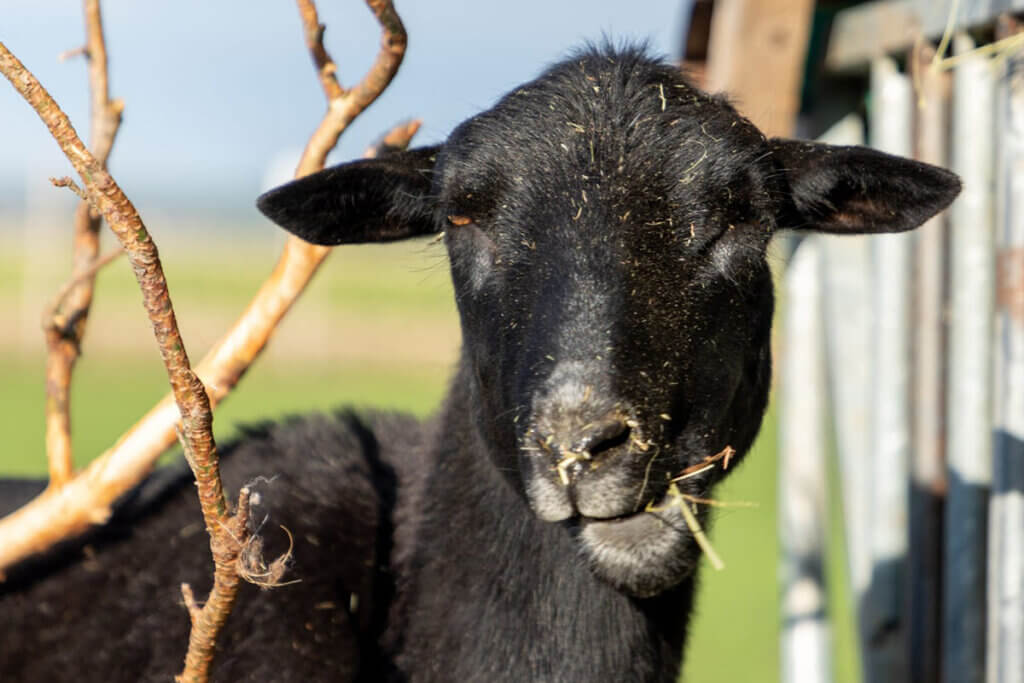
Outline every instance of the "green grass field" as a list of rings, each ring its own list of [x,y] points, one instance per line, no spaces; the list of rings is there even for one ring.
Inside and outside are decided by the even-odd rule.
[[[441,398],[458,343],[457,325],[441,251],[422,243],[341,250],[332,257],[301,304],[276,337],[270,349],[215,415],[216,438],[228,439],[239,423],[350,404],[390,407],[424,415],[432,412]],[[711,539],[728,566],[722,572],[704,566],[684,680],[697,682],[778,680],[778,655],[775,419],[770,415],[752,453],[715,495],[721,500],[754,502],[758,506],[717,509]],[[166,391],[165,375],[158,362],[126,263],[118,263],[102,275],[89,334],[73,387],[74,447],[78,466],[105,449]],[[42,336],[32,330],[39,313],[27,309],[44,301],[64,281],[67,265],[63,254],[25,264],[16,245],[0,245],[0,427],[8,444],[0,455],[0,473],[35,476],[44,472]],[[183,239],[162,250],[187,345],[195,358],[237,314],[275,259],[271,248],[215,245],[195,255]],[[838,593],[831,604],[838,621],[836,681],[852,681],[858,678],[850,647],[851,632],[848,600]],[[838,550],[829,561],[834,586],[846,586]],[[26,292],[26,282],[45,290]]]

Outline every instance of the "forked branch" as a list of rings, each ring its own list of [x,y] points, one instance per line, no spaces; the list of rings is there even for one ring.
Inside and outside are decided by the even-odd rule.
[[[51,489],[65,485],[72,475],[72,452],[69,395],[72,372],[78,357],[92,300],[99,245],[100,214],[91,208],[83,196],[74,217],[72,272],[71,279],[52,307],[44,313],[43,328],[47,348],[46,387],[46,444]],[[88,58],[91,99],[91,117],[90,146],[93,158],[104,169],[121,120],[123,104],[120,100],[111,100],[109,95],[107,61],[99,0],[84,0],[84,10],[87,42],[80,52]]]
[[[30,555],[43,551],[64,538],[80,533],[91,525],[105,521],[114,500],[141,480],[151,469],[157,458],[175,442],[175,429],[179,417],[173,394],[166,396],[112,446],[64,487],[51,489],[0,521],[0,571]],[[211,406],[216,406],[232,389],[265,346],[270,335],[304,289],[330,250],[289,237],[276,267],[236,323],[195,368],[206,389]],[[302,156],[296,177],[319,170],[344,127],[378,95],[391,80],[400,63],[406,41],[404,30],[390,2],[367,1],[382,23],[382,49],[375,64],[358,86],[335,97],[328,90],[328,111]],[[396,127],[387,140],[391,146],[404,147],[418,128],[418,121]],[[312,3],[298,0],[307,37],[314,26],[314,35],[323,36]],[[347,112],[344,117],[332,112],[340,110]]]
[[[0,569],[108,517],[111,502],[142,478],[177,432],[196,480],[215,565],[213,589],[201,608],[188,585],[181,586],[192,627],[181,681],[207,681],[218,634],[232,608],[241,578],[265,585],[284,571],[287,556],[265,566],[261,557],[254,559],[249,520],[249,490],[241,489],[237,511],[231,515],[222,489],[212,431],[212,406],[231,389],[264,346],[270,334],[329,251],[291,239],[270,281],[264,285],[239,322],[205,359],[203,372],[214,376],[209,391],[190,366],[170,302],[157,250],[136,210],[104,167],[120,116],[120,105],[109,102],[98,0],[86,0],[89,41],[85,52],[97,59],[91,75],[95,106],[105,109],[93,119],[97,156],[87,151],[65,115],[29,71],[0,42],[0,70],[35,109],[81,177],[84,191],[68,179],[54,182],[74,188],[83,196],[83,226],[91,225],[94,238],[99,218],[89,210],[93,206],[107,221],[130,258],[173,390],[146,418],[81,475],[70,481],[70,425],[67,419],[67,388],[74,357],[55,348],[68,340],[76,357],[80,331],[71,339],[60,308],[78,287],[90,286],[84,309],[77,315],[83,322],[91,296],[91,279],[98,268],[95,241],[87,261],[55,300],[46,328],[56,341],[50,355],[66,370],[62,405],[53,414],[57,444],[50,452],[52,486],[37,499],[0,522]],[[401,62],[406,40],[403,27],[389,0],[367,0],[384,29],[383,49],[368,76],[349,92],[342,91],[334,75],[335,68],[322,45],[323,30],[311,1],[298,0],[309,44],[328,99],[328,111],[304,152],[297,176],[318,170],[345,127],[387,86]],[[419,127],[418,121],[400,125],[380,142],[380,147],[404,147]]]
[[[328,111],[307,144],[296,172],[297,178],[324,168],[327,155],[335,146],[340,135],[355,118],[380,95],[393,78],[403,59],[407,43],[407,36],[403,25],[390,0],[365,0],[382,27],[381,47],[374,63],[361,81],[348,91],[342,89],[335,76],[336,68],[333,61],[324,49],[322,41],[324,27],[320,24],[314,3],[310,0],[297,0],[307,42],[328,101]]]
[[[223,574],[233,572],[233,559],[224,551],[221,526],[246,524],[229,515],[220,480],[212,431],[212,414],[204,387],[191,368],[176,321],[156,247],[135,208],[100,162],[85,148],[66,115],[31,73],[0,42],[0,69],[41,118],[81,178],[91,202],[101,212],[130,259],[168,376],[181,419],[182,440],[195,476],[204,517],[209,530],[216,563],[214,594],[221,592],[220,600],[229,608],[237,588],[237,572],[233,582],[218,581]]]
[[[247,492],[243,489],[236,515],[230,514],[221,483],[212,428],[212,413],[204,387],[191,368],[176,321],[156,247],[135,208],[100,162],[87,151],[65,114],[36,79],[4,46],[0,43],[0,69],[36,111],[80,176],[91,204],[101,212],[130,259],[168,376],[181,420],[180,437],[197,484],[201,506],[215,564],[214,585],[206,605],[195,613],[183,680],[206,681],[217,633],[229,614],[237,593],[239,578],[236,563],[246,543],[249,525]]]

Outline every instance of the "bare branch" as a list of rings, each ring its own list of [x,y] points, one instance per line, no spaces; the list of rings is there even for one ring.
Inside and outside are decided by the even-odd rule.
[[[200,488],[200,500],[209,525],[213,520],[227,515],[227,507],[216,471],[216,458],[211,429],[212,421],[208,399],[201,383],[191,369],[167,291],[166,284],[156,248],[135,208],[99,161],[88,152],[65,114],[32,74],[0,42],[0,70],[39,115],[82,179],[93,203],[98,207],[129,256],[143,295],[143,299],[181,416],[183,433],[196,465],[196,478]]]
[[[335,90],[322,80],[328,100],[328,110],[320,125],[310,138],[296,172],[296,177],[304,176],[323,168],[329,151],[335,146],[342,131],[371,103],[375,100],[391,81],[403,59],[407,43],[407,36],[403,25],[390,0],[366,0],[368,5],[382,27],[381,48],[373,65],[361,81],[349,91]],[[311,0],[298,0],[306,35],[314,35],[322,40],[322,32]],[[322,42],[316,41],[311,49],[320,74],[326,69],[333,75],[335,67],[323,49]],[[320,55],[327,61],[321,66]]]
[[[46,392],[46,439],[51,488],[60,488],[71,478],[72,460],[69,390],[73,369],[79,354],[93,295],[94,276],[98,269],[94,267],[99,250],[100,215],[92,209],[83,192],[69,177],[54,183],[58,185],[65,184],[83,199],[76,211],[74,225],[72,277],[73,288],[59,296],[60,304],[51,310],[61,319],[43,325],[47,347]],[[80,52],[89,58],[89,79],[91,94],[91,151],[97,163],[104,169],[121,120],[122,102],[109,99],[106,52],[99,4],[99,0],[85,0],[84,7],[87,42]],[[74,321],[69,329],[63,321]]]
[[[352,120],[382,92],[396,72],[405,50],[406,34],[390,0],[366,0],[383,27],[382,51],[362,82],[346,94],[335,77],[336,68],[323,46],[324,26],[320,24],[312,0],[297,0],[307,42],[328,101],[328,111],[305,149],[296,172],[297,178],[322,169],[327,155]],[[269,335],[307,284],[330,250],[290,237],[275,271],[230,333],[207,357],[226,357],[223,367],[231,370],[222,383],[210,385],[212,390],[224,397],[265,345]],[[206,681],[213,656],[216,636],[231,608],[231,601],[222,599],[221,594],[233,596],[241,574],[250,578],[262,573],[261,581],[278,582],[289,561],[290,551],[266,568],[261,556],[261,545],[236,542],[235,555],[230,555],[222,546],[226,535],[215,533],[208,523],[216,568],[214,588],[209,599],[193,622],[184,669],[176,681]],[[233,538],[240,539],[246,531],[249,490],[243,487],[239,500],[239,513],[231,519]],[[392,142],[399,142],[406,133],[405,144],[419,126],[412,122],[393,134]],[[267,300],[279,304],[274,312],[260,307],[265,292]],[[276,287],[271,282],[279,273],[281,277]],[[233,563],[241,559],[241,572]],[[245,547],[249,552],[237,555]]]
[[[319,22],[317,11],[312,0],[297,0],[301,20],[302,20],[306,43],[321,81],[322,86],[328,101],[340,98],[345,94],[336,77],[336,65],[327,52],[323,44],[323,39],[326,27]]]
[[[258,541],[258,537],[249,535],[250,493],[248,486],[240,490],[237,511],[232,515],[218,515],[212,527],[207,517],[207,527],[211,540],[210,546],[215,567],[213,587],[204,605],[198,606],[189,584],[182,584],[182,594],[192,624],[183,672],[176,677],[176,681],[207,681],[215,652],[216,638],[230,613],[239,587],[242,574],[239,570],[243,559],[243,551],[254,541]],[[190,461],[198,455],[192,452],[189,457]]]
[[[289,562],[288,554],[267,566],[260,553],[261,542],[248,534],[248,488],[241,491],[237,512],[230,516],[221,484],[212,432],[211,402],[201,381],[191,368],[177,327],[156,248],[134,207],[98,159],[86,150],[67,118],[34,77],[0,43],[0,69],[37,112],[85,183],[85,191],[129,254],[167,371],[181,426],[181,441],[195,476],[215,566],[213,590],[201,609],[188,586],[183,586],[183,594],[193,625],[181,680],[207,681],[218,633],[233,605],[242,573],[264,585],[277,585]],[[100,496],[77,496],[81,487],[109,474],[116,458],[105,459],[65,486],[71,466],[51,465],[55,482],[43,496],[0,523],[10,561],[43,547],[84,523],[100,521],[107,516],[111,500],[124,488],[89,487]],[[384,49],[365,80],[349,93],[342,92],[333,77],[333,65],[322,46],[322,26],[307,32],[321,78],[330,99],[327,115],[302,157],[299,174],[318,169],[343,129],[388,84],[404,53],[405,35],[390,2],[368,1],[384,28]],[[214,385],[214,391],[224,396],[265,343],[270,331],[302,290],[328,250],[292,241],[285,249],[278,286],[260,290],[278,303],[278,312],[268,316],[259,294],[243,318],[240,335],[227,337],[210,355],[226,354],[227,381]],[[127,455],[129,467],[115,470],[119,485],[131,485],[153,464]],[[90,31],[89,53],[96,64],[105,65],[97,6],[93,0],[86,7],[96,11],[96,32]],[[32,522],[55,521],[44,514],[47,500],[58,502],[57,509],[64,513],[77,507],[58,524],[45,524],[44,534],[31,533]],[[394,145],[416,130],[418,123],[406,124],[385,142]],[[105,68],[90,73],[98,92],[106,94]],[[63,342],[63,325],[49,324],[48,339]],[[55,384],[63,399],[60,412],[66,416],[67,383]],[[67,420],[56,430],[69,435]],[[4,525],[16,531],[21,535],[5,535]],[[307,2],[304,18],[316,12]],[[70,462],[70,447],[61,454]],[[123,447],[131,438],[131,433],[118,444]],[[92,43],[93,35],[99,36],[96,47]],[[281,283],[291,285],[282,293]],[[263,329],[253,336],[252,327]],[[119,105],[110,110],[119,115]]]
[[[230,515],[221,482],[212,430],[211,407],[203,385],[192,370],[177,325],[156,247],[135,208],[103,166],[87,151],[64,113],[29,71],[0,42],[0,69],[42,119],[82,179],[92,202],[98,207],[130,258],[166,369],[181,419],[182,443],[194,474],[215,565],[213,589],[204,607],[196,612],[190,608],[193,624],[183,680],[206,681],[213,654],[216,636],[231,610],[240,580],[236,564],[244,544],[238,541],[248,530],[249,490],[243,487],[236,515]]]
[[[227,396],[265,346],[271,334],[303,291],[320,265],[330,252],[330,248],[310,244],[296,237],[289,237],[274,269],[236,323],[214,346],[197,366],[197,372],[204,382],[213,407]],[[171,397],[167,396],[135,425],[116,445],[101,456],[113,460],[144,459],[145,470],[174,442],[175,417]],[[350,105],[333,105],[341,100],[329,100],[329,109],[310,141],[298,165],[296,178],[323,169],[327,154],[355,115],[369,104],[372,99],[362,101],[357,110]],[[363,80],[377,83],[376,95],[389,83],[400,63],[406,40],[405,34],[390,2],[385,2],[386,9],[374,9],[378,17],[394,17],[391,23],[402,31],[400,37],[383,24],[382,42],[386,45],[394,42],[402,46],[402,52],[382,49],[375,64]],[[417,120],[398,125],[384,138],[391,147],[405,148],[420,126]],[[306,36],[322,37],[315,8],[309,0],[300,0],[300,11]],[[322,45],[311,48],[319,74],[326,67],[333,75],[334,67]],[[336,108],[347,108],[354,112],[350,119],[340,118],[333,113]],[[316,50],[322,53],[328,67],[321,66]],[[364,99],[370,91],[368,86],[358,90]],[[342,101],[357,97],[350,92],[341,95]],[[379,150],[372,148],[366,156],[375,156]],[[0,568],[6,565],[0,549]],[[382,3],[370,0],[371,9]],[[324,88],[328,97],[334,91]]]
[[[156,460],[175,440],[175,426],[180,418],[172,395],[167,395],[112,447],[94,460],[60,490],[51,489],[0,521],[0,571],[31,555],[45,550],[62,539],[82,532],[91,525],[106,522],[111,504],[122,494],[140,481],[150,470]],[[322,258],[309,253],[323,249],[295,239],[288,242],[275,270],[232,329],[195,369],[205,385],[212,406],[224,398],[265,345],[269,335],[311,278]],[[384,138],[394,147],[402,147],[420,126],[418,120],[398,126]],[[373,156],[377,150],[371,147],[366,156]]]
[[[97,458],[62,489],[51,488],[23,507],[0,520],[0,572],[27,556],[43,551],[64,538],[80,533],[93,524],[103,523],[109,515],[111,503],[146,475],[160,455],[175,442],[175,427],[180,418],[172,394],[165,397],[119,439],[117,443]],[[272,332],[304,289],[330,250],[292,237],[287,242],[275,268],[238,320],[195,369],[205,386],[211,405],[216,406],[231,390],[265,346]],[[399,126],[385,138],[393,147],[404,147],[418,128],[419,122],[413,121]],[[298,168],[315,171],[308,147]],[[391,68],[397,69],[398,62],[388,59]],[[371,74],[379,70],[380,57]],[[319,156],[321,166],[327,150]]]
[[[84,0],[85,20],[87,36],[87,55],[89,62],[89,75],[91,98],[91,128],[90,132],[91,150],[98,162],[105,167],[121,120],[124,107],[123,101],[119,99],[110,100],[109,91],[107,55],[103,31],[99,0]]]
[[[373,158],[406,149],[411,139],[418,131],[422,122],[418,119],[411,119],[402,122],[373,142],[364,152],[364,158]]]

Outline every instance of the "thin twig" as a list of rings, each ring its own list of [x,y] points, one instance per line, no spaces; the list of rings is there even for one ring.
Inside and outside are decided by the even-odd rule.
[[[409,142],[419,129],[422,121],[418,119],[410,119],[400,123],[372,143],[364,152],[364,158],[372,158],[403,150],[408,146]]]
[[[65,114],[33,75],[0,42],[0,70],[38,114],[80,176],[94,204],[98,207],[127,253],[143,294],[143,298],[182,418],[182,430],[199,466],[197,476],[200,487],[207,489],[201,497],[204,509],[210,517],[226,514],[226,504],[215,474],[215,459],[208,399],[201,383],[191,369],[166,288],[166,282],[155,245],[134,206],[113,178],[87,150]]]
[[[329,101],[341,98],[344,92],[337,79],[336,73],[337,69],[335,63],[325,49],[323,40],[326,29],[324,24],[319,23],[316,7],[311,0],[298,0],[298,6],[303,26],[307,48],[309,50],[326,96]]]
[[[289,235],[276,266],[241,316],[222,339],[218,341],[197,366],[197,372],[206,386],[211,402],[214,407],[229,394],[265,346],[271,334],[304,290],[332,249],[312,244]],[[352,119],[380,94],[390,81],[400,65],[406,41],[404,30],[390,2],[367,0],[382,26],[382,42],[385,46],[358,87],[335,97],[334,89],[324,86],[329,109],[304,150],[295,175],[301,177],[322,169],[328,154]],[[135,425],[107,455],[124,447],[142,451],[146,460],[152,464],[174,441],[174,417],[171,397],[167,396]],[[298,0],[306,38],[312,34],[322,40],[323,35],[314,5],[306,0]],[[390,146],[403,149],[420,127],[418,120],[397,125],[386,138]],[[318,74],[325,68],[333,75],[336,68],[321,44],[313,48]],[[365,156],[375,156],[379,150],[371,148]],[[337,111],[350,112],[347,116],[338,116]],[[4,567],[0,553],[0,568]],[[319,59],[327,59],[324,66]]]
[[[107,54],[103,31],[99,0],[84,0],[87,36],[87,51],[91,100],[91,120],[90,137],[93,155],[105,167],[123,114],[124,104],[121,99],[110,99]]]
[[[117,258],[124,254],[124,250],[118,245],[99,258],[92,262],[89,268],[75,276],[61,287],[44,311],[42,323],[44,328],[52,327],[64,336],[71,336],[74,332],[74,326],[77,321],[74,316],[78,311],[67,313],[63,311],[65,300],[73,290],[86,280],[94,278],[97,273]]]
[[[184,448],[189,452],[206,527],[211,531],[211,549],[215,561],[214,585],[207,603],[196,618],[193,630],[201,635],[211,632],[215,635],[225,620],[236,595],[239,580],[234,564],[240,548],[225,541],[225,534],[217,533],[217,522],[230,524],[236,535],[245,530],[248,520],[247,490],[243,489],[237,515],[229,515],[217,464],[210,405],[203,385],[192,370],[176,321],[156,247],[134,206],[99,161],[88,152],[65,114],[33,75],[0,42],[0,70],[39,115],[81,178],[93,204],[98,208],[127,253],[136,276],[181,418]],[[206,659],[212,658],[212,642]],[[193,680],[206,680],[205,673]],[[196,669],[202,673],[208,669],[208,660],[205,668]]]
[[[323,168],[327,154],[336,144],[341,133],[390,83],[403,59],[407,43],[407,36],[403,25],[390,0],[365,0],[382,27],[381,48],[373,65],[361,81],[348,91],[336,89],[322,78],[321,81],[328,99],[328,109],[320,125],[310,138],[296,172],[298,178]],[[314,35],[322,40],[322,33],[315,7],[311,0],[297,0],[306,36]],[[314,46],[314,60],[321,75],[327,68],[333,77],[335,67],[320,42]],[[320,58],[326,59],[325,65],[321,65]]]
[[[298,0],[307,42],[328,100],[328,111],[303,153],[296,175],[303,176],[323,168],[328,152],[334,147],[343,131],[383,90],[394,76],[404,54],[406,39],[404,29],[390,0],[366,0],[384,29],[383,47],[374,65],[363,81],[349,92],[342,91],[335,77],[336,68],[322,45],[324,28],[319,22],[312,0]],[[183,671],[175,680],[205,682],[208,678],[217,635],[230,610],[239,580],[238,560],[242,558],[243,570],[263,564],[262,558],[247,561],[241,552],[249,543],[236,543],[231,549],[224,547],[228,537],[239,539],[247,532],[249,488],[243,488],[239,498],[238,513],[229,520],[225,529],[215,530],[207,520],[216,569],[214,586],[210,597],[193,623]],[[292,237],[285,248],[287,258],[290,249],[303,264],[307,264],[306,276],[295,294],[296,298],[328,252],[326,248],[305,244]],[[269,571],[274,582],[278,582],[290,558],[290,552],[273,563]],[[276,320],[270,327],[259,346],[260,349],[276,324]],[[259,554],[260,547],[257,543],[254,550]]]
[[[188,583],[181,583],[181,591],[184,604],[190,617],[191,622],[194,624],[201,609],[195,599],[193,591]]]
[[[721,460],[723,466],[723,470],[727,470],[732,458],[735,454],[735,450],[731,446],[727,446],[715,455],[705,457],[702,461],[686,468],[678,475],[672,478],[672,482],[677,482],[691,477],[710,469]]]
[[[224,514],[208,517],[204,508],[214,565],[214,583],[206,602],[200,607],[196,602],[190,586],[186,582],[181,588],[184,601],[191,620],[189,643],[183,672],[176,677],[175,681],[206,682],[215,653],[216,639],[232,609],[242,577],[239,566],[244,550],[253,538],[249,531],[251,490],[244,486],[239,494],[236,512],[231,515]],[[201,468],[203,457],[191,450],[188,461],[198,463]],[[184,438],[181,444],[188,450],[192,447]],[[194,469],[198,480],[199,469]]]
[[[87,192],[128,254],[134,270],[181,418],[183,447],[189,452],[205,522],[211,538],[210,544],[215,564],[214,585],[206,605],[194,616],[186,673],[193,673],[189,680],[206,681],[212,656],[214,639],[227,617],[236,596],[239,580],[235,564],[240,548],[225,541],[226,534],[218,532],[217,523],[228,524],[237,536],[248,527],[247,489],[240,496],[238,514],[229,515],[218,470],[210,404],[203,385],[192,370],[176,321],[156,247],[134,206],[99,161],[88,152],[65,114],[37,80],[4,46],[0,43],[0,69],[41,118],[83,181]],[[192,647],[196,640],[206,647]]]
[[[63,321],[73,321],[73,325],[43,323],[47,348],[46,389],[46,442],[51,488],[59,488],[68,482],[72,474],[72,454],[69,391],[74,367],[80,352],[93,295],[95,269],[94,264],[99,252],[100,217],[87,200],[84,191],[68,177],[54,182],[69,187],[83,199],[75,212],[73,244],[72,273],[73,288],[59,297],[62,301],[60,313]],[[121,120],[122,102],[110,100],[107,71],[107,59],[99,0],[84,0],[86,44],[80,51],[89,59],[89,80],[91,95],[91,119],[90,146],[93,157],[101,168],[105,168]],[[56,306],[51,311],[58,313]]]
[[[687,503],[680,494],[676,501],[677,507],[681,512],[688,527],[693,535],[695,540],[708,558],[714,569],[721,571],[725,568],[725,563],[717,553],[710,541],[707,537],[701,525]],[[679,493],[675,483],[670,485],[670,494],[674,487],[677,495]]]
[[[677,508],[682,515],[687,526],[698,545],[707,556],[713,567],[717,570],[723,570],[725,565],[721,558],[714,549],[695,514],[690,508],[690,503],[695,501],[687,501],[688,496],[680,491],[675,480],[669,484],[666,496],[669,501],[659,507],[650,502],[645,509],[648,512],[659,512],[669,508]]]
[[[50,178],[50,182],[56,187],[65,187],[69,189],[84,202],[88,202],[88,197],[84,190],[71,178],[68,175],[60,178],[52,177]]]
[[[58,54],[57,60],[62,63],[69,60],[80,56],[87,57],[89,56],[89,48],[85,45],[84,45],[66,50]]]
[[[964,61],[975,57],[993,55],[1000,57],[1010,56],[1024,47],[1024,34],[1016,34],[999,40],[938,61],[932,61],[933,68],[942,71],[952,69]]]

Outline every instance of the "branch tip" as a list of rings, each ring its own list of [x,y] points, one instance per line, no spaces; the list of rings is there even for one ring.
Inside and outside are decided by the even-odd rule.
[[[183,598],[183,602],[188,612],[192,624],[195,624],[201,613],[202,609],[195,600],[194,594],[189,583],[181,583],[181,591]]]
[[[90,57],[89,49],[87,45],[83,45],[78,47],[63,51],[57,55],[58,62],[62,63],[76,57],[82,56],[88,60]]]
[[[73,179],[68,176],[65,176],[60,178],[52,177],[49,178],[50,182],[56,187],[65,187],[69,189],[83,201],[88,202],[92,202],[87,194]]]

